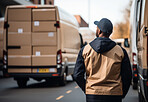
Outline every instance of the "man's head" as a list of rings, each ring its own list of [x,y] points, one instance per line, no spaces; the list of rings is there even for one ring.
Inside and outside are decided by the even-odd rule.
[[[113,30],[113,26],[112,22],[108,19],[107,18],[103,18],[99,21],[95,21],[94,24],[97,25],[96,36],[98,37],[102,36],[105,37],[109,37],[111,34]]]

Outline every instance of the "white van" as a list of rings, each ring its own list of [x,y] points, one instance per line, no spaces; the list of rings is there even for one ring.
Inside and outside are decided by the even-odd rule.
[[[129,48],[129,42],[130,42],[128,38],[122,38],[118,39],[111,39],[118,44],[120,46],[124,48],[127,52],[130,58],[130,54],[128,53],[130,53]]]
[[[130,23],[130,45],[131,63],[133,70],[133,88],[136,89],[138,85],[139,101],[140,102],[147,102],[148,100],[148,79],[147,81],[148,75],[148,0],[133,0],[132,7],[131,6]]]
[[[82,36],[84,44],[85,43],[89,43],[95,39],[96,37],[96,35],[94,31],[93,31],[88,27],[81,27],[79,28],[79,32]]]
[[[19,87],[25,87],[28,80],[31,78],[38,80],[46,79],[47,80],[53,79],[58,79],[59,85],[65,85],[67,75],[71,75],[73,72],[77,56],[80,49],[80,38],[78,30],[79,26],[77,21],[74,16],[71,15],[57,6],[47,5],[42,6],[40,5],[36,6],[8,6],[6,10],[5,20],[4,39],[4,74],[8,76],[12,76],[17,82]]]

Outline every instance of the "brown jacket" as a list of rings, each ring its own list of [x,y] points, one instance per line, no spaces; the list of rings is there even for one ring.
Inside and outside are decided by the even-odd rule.
[[[120,72],[122,59],[124,58],[124,54],[120,46],[118,44],[109,51],[101,54],[102,53],[97,53],[89,44],[87,45],[86,45],[83,51],[83,55],[86,71],[86,94],[104,95],[122,95],[122,84]]]
[[[81,49],[78,55],[74,71],[73,76],[74,79],[79,86],[84,92],[87,96],[90,95],[98,96],[102,95],[106,96],[120,96],[123,98],[125,97],[129,89],[131,83],[132,75],[131,67],[128,55],[125,49],[122,48],[115,43],[115,42],[108,38],[96,38],[90,43],[82,48]],[[86,74],[86,79],[85,76],[85,72]]]

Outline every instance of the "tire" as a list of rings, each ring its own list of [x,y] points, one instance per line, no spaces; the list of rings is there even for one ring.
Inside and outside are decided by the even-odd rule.
[[[140,93],[138,91],[139,102],[145,102],[141,93],[141,90]]]
[[[138,84],[137,83],[133,83],[133,85],[132,85],[134,90],[137,90],[138,86]]]
[[[27,84],[27,80],[22,79],[18,79],[16,80],[19,88],[25,88]]]
[[[138,87],[137,85],[138,91],[138,98],[139,102],[145,102],[144,99],[144,97],[143,97],[141,89],[139,79],[138,81]]]
[[[60,77],[59,82],[60,87],[61,86],[65,86],[67,82],[66,79],[66,73],[65,73]]]

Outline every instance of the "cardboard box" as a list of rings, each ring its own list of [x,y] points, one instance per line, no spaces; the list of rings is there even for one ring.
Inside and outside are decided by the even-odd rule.
[[[25,9],[21,8],[9,8],[8,11],[8,21],[31,21],[31,8],[23,8]]]
[[[19,34],[13,33],[15,34],[8,34],[8,46],[15,45],[16,46],[29,45],[31,46],[31,33],[26,33],[28,34],[22,33],[24,34]]]
[[[32,33],[32,45],[56,45],[57,44],[57,40],[56,36],[57,38],[56,32],[49,32],[47,33]]]
[[[8,58],[8,65],[11,66],[31,66],[31,56],[25,56],[19,55],[21,56],[15,56],[9,55]]]
[[[39,56],[42,55],[56,55],[57,53],[57,47],[55,46],[33,46],[33,55]]]
[[[8,34],[13,32],[17,33],[16,32],[19,34],[26,33],[30,33],[31,31],[31,22],[8,22],[9,26],[8,30]]]
[[[56,19],[56,14],[54,13],[56,13],[55,9],[34,9],[32,10],[33,18],[34,22],[35,20],[38,21],[44,20],[45,21],[51,20],[55,21]],[[44,16],[43,17],[43,15],[44,15]]]
[[[31,73],[31,68],[8,68],[8,73]]]
[[[31,55],[32,49],[32,47],[30,46],[20,46],[20,48],[12,49],[8,49],[8,56],[11,55],[9,56],[14,55],[24,55],[22,56],[27,55],[25,56]],[[14,47],[15,47],[15,46],[14,45]],[[16,47],[17,47],[17,46],[16,45]],[[18,45],[18,47],[19,47],[19,46]]]
[[[35,32],[55,32],[56,31],[56,27],[54,26],[56,23],[56,21],[36,21],[32,22],[32,31]]]
[[[56,55],[44,55],[38,56],[32,55],[32,66],[47,66],[56,65]]]

